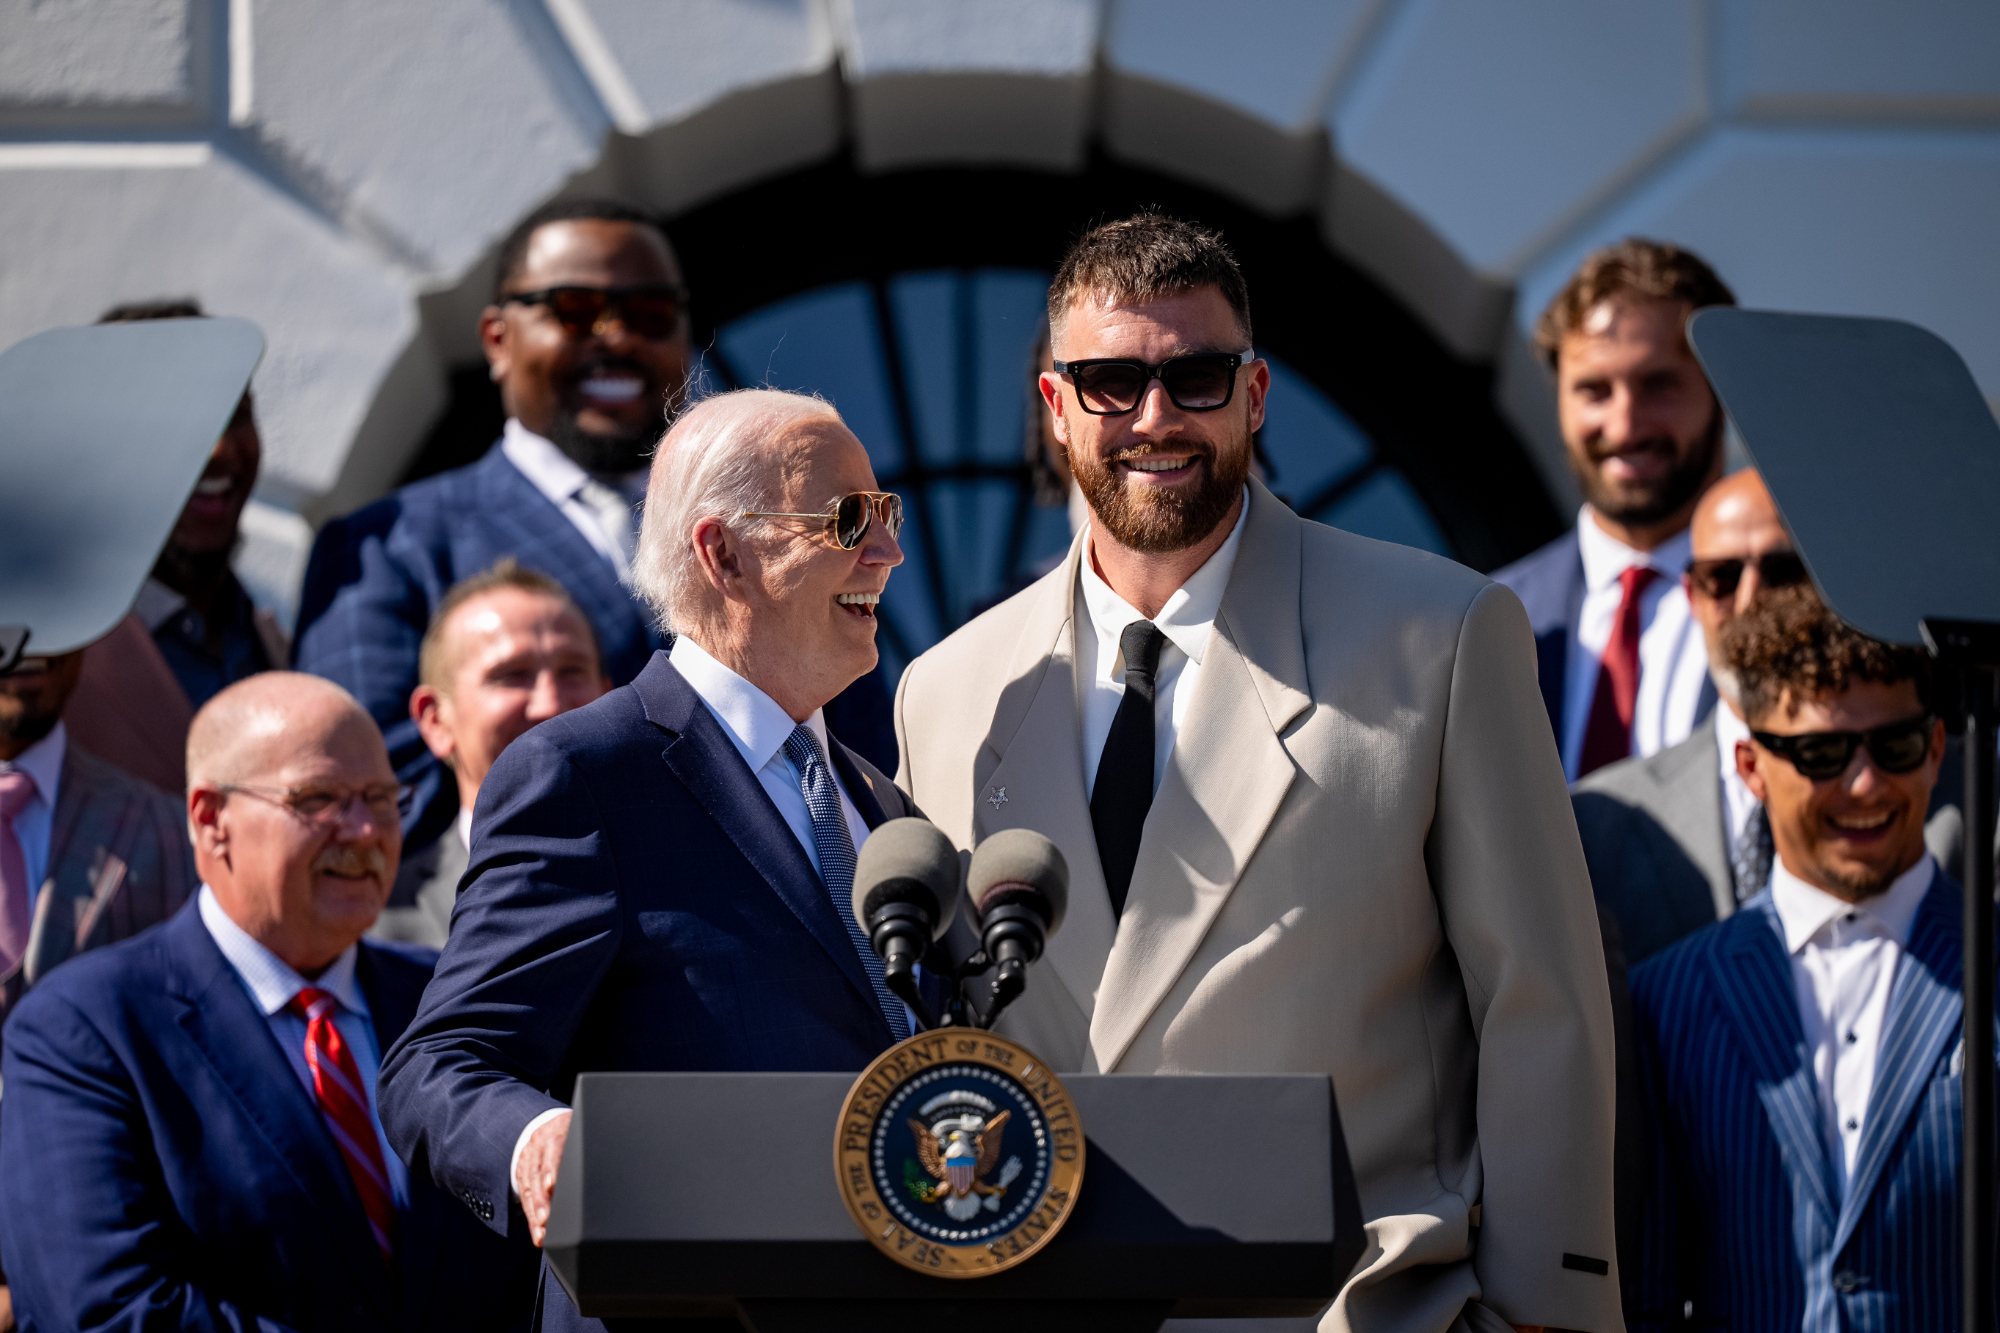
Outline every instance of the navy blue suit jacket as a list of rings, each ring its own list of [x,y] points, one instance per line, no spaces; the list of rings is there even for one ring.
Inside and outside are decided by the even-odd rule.
[[[313,1100],[190,902],[177,916],[130,941],[88,953],[56,969],[26,996],[7,1022],[0,1141],[0,1252],[24,1330],[470,1330],[526,1328],[537,1274],[531,1250],[485,1231],[427,1181],[413,1176],[393,1275],[375,1245],[347,1168]],[[384,1050],[411,1018],[431,971],[429,951],[362,942],[356,969]]]
[[[451,586],[509,556],[558,580],[595,627],[605,671],[615,686],[634,680],[656,650],[668,646],[651,613],[560,510],[494,446],[476,463],[410,484],[375,504],[324,525],[315,541],[304,580],[294,655],[296,668],[336,681],[362,702],[381,726],[400,778],[416,790],[406,853],[425,846],[451,822],[459,806],[450,770],[430,754],[409,714],[409,698],[418,682],[418,649],[433,612]],[[828,707],[828,724],[878,763],[893,764],[896,750],[888,688],[878,668]]]
[[[540,725],[506,748],[480,788],[468,868],[437,974],[412,1025],[385,1060],[380,1103],[387,1133],[417,1174],[428,1174],[497,1230],[525,1229],[508,1191],[511,1150],[530,1119],[567,1101],[578,1073],[591,1070],[858,1071],[893,1040],[849,934],[806,854],[769,797],[695,692],[660,653],[632,685]],[[916,810],[884,775],[836,743],[832,757],[843,784],[869,827]],[[544,1312],[545,1328],[573,1326],[574,1310],[557,1292]]]
[[[1957,1320],[1960,1281],[1957,1171],[1960,1154],[1962,890],[1940,871],[1916,916],[1893,983],[1855,1172],[1845,1203],[1838,1198],[1790,967],[1768,890],[1731,916],[1675,944],[1634,970],[1631,991],[1647,1076],[1654,1162],[1638,1268],[1624,1283],[1629,1327],[1636,1332],[1678,1326],[1690,1300],[1696,1326],[1797,1333],[1809,1311],[1860,1333],[1951,1329]]]

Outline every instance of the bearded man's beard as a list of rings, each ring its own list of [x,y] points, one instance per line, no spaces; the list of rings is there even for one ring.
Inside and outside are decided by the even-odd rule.
[[[1601,514],[1621,524],[1642,527],[1661,522],[1691,503],[1705,487],[1722,446],[1725,417],[1717,404],[1708,427],[1688,454],[1656,481],[1620,488],[1605,481],[1600,467],[1585,468],[1579,479],[1586,500]],[[1670,441],[1667,447],[1677,449]]]
[[[1072,474],[1090,506],[1093,517],[1117,542],[1131,550],[1154,555],[1191,548],[1213,533],[1237,501],[1248,478],[1253,450],[1247,433],[1224,454],[1204,442],[1176,441],[1172,450],[1193,449],[1198,453],[1201,479],[1193,488],[1171,488],[1126,484],[1117,463],[1153,455],[1153,448],[1121,451],[1108,460],[1071,451]]]
[[[619,475],[631,473],[647,467],[656,444],[666,427],[666,413],[663,405],[657,416],[632,432],[604,433],[587,431],[580,426],[575,413],[559,409],[549,437],[562,452],[586,471],[598,475]]]

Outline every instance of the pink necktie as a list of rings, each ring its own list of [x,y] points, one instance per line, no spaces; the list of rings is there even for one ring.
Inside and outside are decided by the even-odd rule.
[[[0,773],[0,977],[11,974],[25,955],[30,933],[29,888],[25,858],[13,821],[35,796],[37,789],[33,780],[27,773],[11,769]]]

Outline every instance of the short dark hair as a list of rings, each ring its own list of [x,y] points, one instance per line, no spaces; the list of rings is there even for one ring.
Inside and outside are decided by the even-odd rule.
[[[1246,345],[1253,339],[1247,285],[1236,260],[1219,232],[1152,211],[1091,228],[1075,242],[1058,269],[1048,293],[1048,317],[1052,336],[1059,340],[1071,306],[1082,296],[1103,295],[1122,302],[1141,302],[1207,287],[1218,289],[1236,315]]]
[[[492,566],[453,585],[438,604],[421,641],[419,655],[419,681],[447,694],[451,693],[450,666],[445,657],[444,632],[449,620],[467,603],[498,590],[511,589],[551,598],[582,620],[589,632],[592,648],[602,672],[602,649],[595,627],[559,581],[537,569],[522,565],[513,557],[503,557]]]
[[[1793,712],[1801,702],[1837,696],[1861,680],[1890,686],[1906,680],[1914,682],[1920,702],[1928,709],[1931,696],[1930,661],[1921,649],[1888,643],[1863,634],[1837,617],[1809,584],[1765,591],[1746,612],[1734,618],[1723,628],[1722,647],[1727,664],[1738,675],[1743,713],[1753,724],[1786,703]]]
[[[1554,369],[1563,339],[1580,329],[1589,313],[1605,301],[1618,298],[1676,301],[1695,309],[1717,305],[1736,305],[1734,294],[1707,263],[1691,251],[1673,244],[1635,236],[1591,252],[1538,318],[1534,335],[1536,348],[1546,365]]]
[[[189,297],[123,303],[112,307],[99,316],[98,324],[110,324],[184,318],[203,318],[205,313],[197,299]]]
[[[498,250],[494,277],[493,300],[499,302],[522,266],[533,234],[542,227],[561,222],[587,220],[625,222],[654,230],[672,251],[672,243],[663,220],[659,215],[639,205],[611,198],[584,198],[552,201],[536,209],[509,233]]]

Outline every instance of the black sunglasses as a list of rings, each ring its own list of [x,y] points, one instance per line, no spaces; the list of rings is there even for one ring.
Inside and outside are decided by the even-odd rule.
[[[900,495],[884,492],[854,492],[841,497],[828,510],[821,513],[797,513],[758,511],[743,511],[737,516],[747,518],[795,518],[824,520],[826,534],[843,550],[853,550],[861,543],[874,519],[879,516],[891,538],[898,536],[904,522],[904,507]]]
[[[1755,565],[1762,587],[1775,588],[1796,585],[1806,581],[1807,571],[1801,558],[1794,551],[1773,551],[1749,561],[1739,558],[1695,560],[1687,568],[1694,587],[1712,600],[1732,597],[1738,589],[1745,567]]]
[[[1860,732],[1834,731],[1787,735],[1753,731],[1752,736],[1764,748],[1788,760],[1801,775],[1816,782],[1839,778],[1847,769],[1857,749],[1865,745],[1875,765],[1886,774],[1902,775],[1918,769],[1928,758],[1933,730],[1933,717],[1927,713]]]
[[[501,302],[545,306],[569,335],[578,337],[599,331],[607,315],[615,310],[615,318],[631,333],[650,340],[666,340],[677,334],[688,293],[685,288],[672,284],[642,284],[622,287],[556,286],[535,291],[507,294]]]
[[[1105,358],[1052,362],[1055,372],[1071,376],[1084,412],[1095,415],[1122,415],[1136,410],[1151,382],[1158,378],[1175,407],[1188,412],[1211,412],[1226,406],[1232,400],[1236,370],[1242,366],[1245,354],[1219,353],[1196,353],[1171,358],[1155,366],[1136,359]]]

